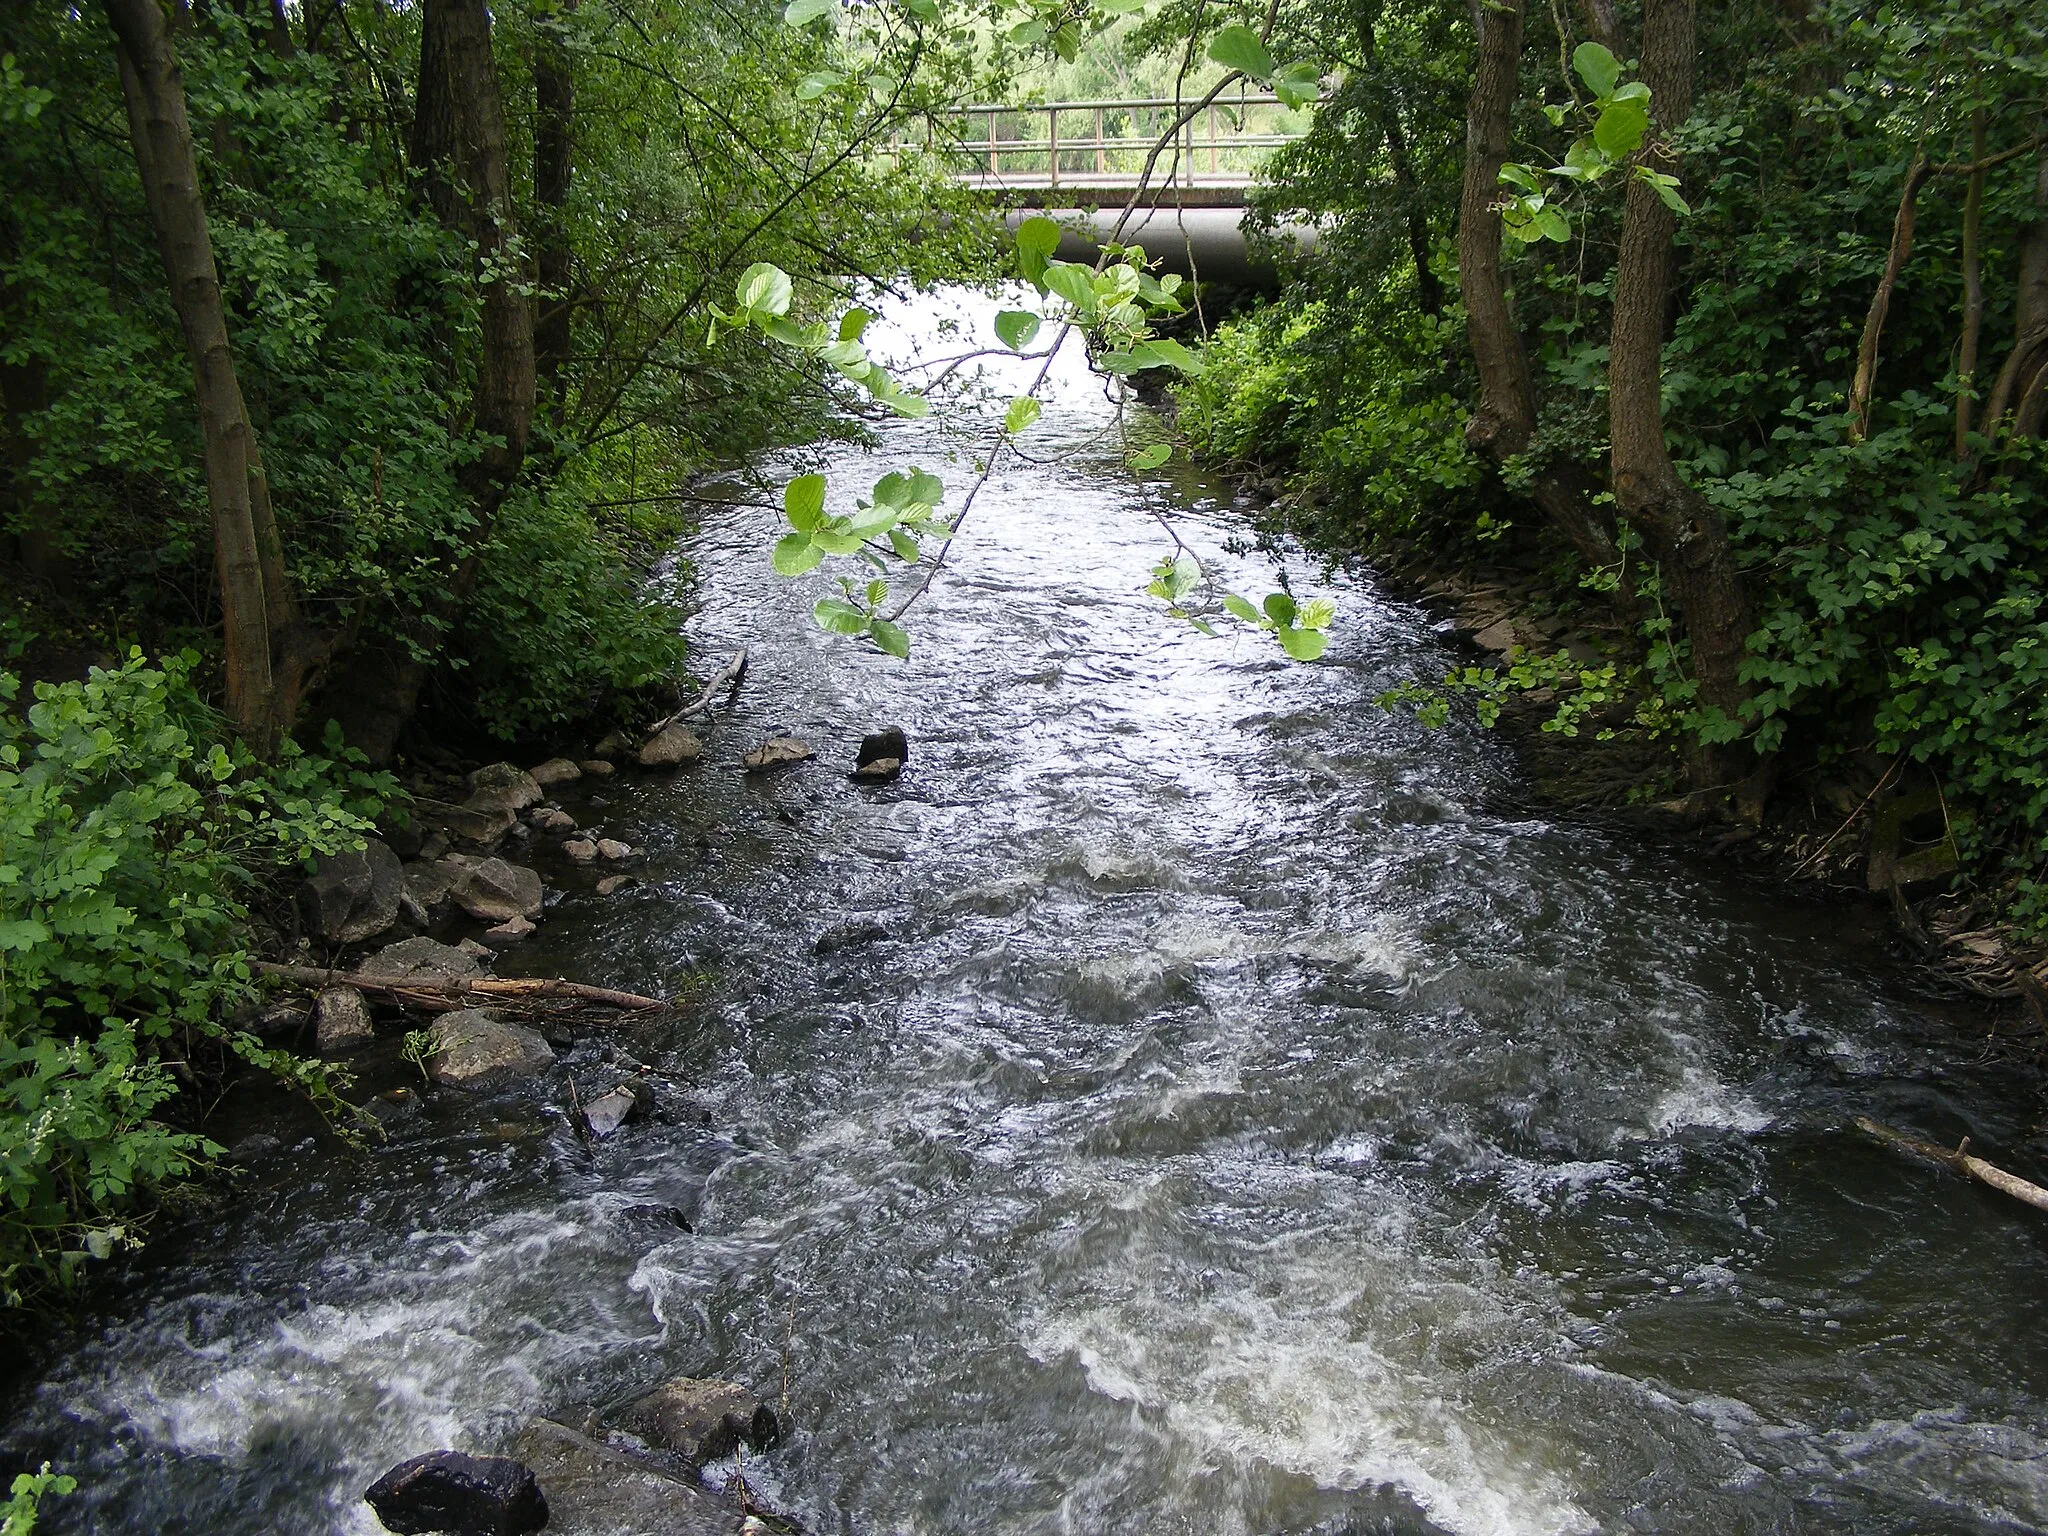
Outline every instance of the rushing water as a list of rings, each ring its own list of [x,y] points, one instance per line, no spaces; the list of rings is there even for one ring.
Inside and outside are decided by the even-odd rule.
[[[1198,636],[1142,594],[1166,507],[1230,587],[1262,594],[1274,570],[1192,481],[1140,483],[1119,467],[1100,385],[1070,370],[1031,446],[1052,461],[995,478],[898,664],[819,634],[805,612],[818,589],[766,571],[767,512],[720,516],[687,549],[710,603],[692,626],[706,663],[743,644],[754,666],[702,769],[565,792],[571,811],[648,849],[642,886],[599,899],[590,873],[548,866],[567,892],[518,966],[697,999],[679,1025],[592,1038],[566,1058],[585,1093],[610,1082],[622,1050],[666,1073],[661,1114],[591,1151],[569,1131],[563,1085],[495,1106],[439,1099],[368,1156],[300,1149],[223,1216],[181,1226],[14,1405],[7,1452],[67,1462],[87,1483],[52,1529],[240,1535],[377,1529],[356,1493],[392,1460],[442,1443],[491,1449],[533,1412],[619,1402],[672,1373],[735,1376],[787,1401],[800,1432],[748,1473],[816,1533],[1152,1533],[2000,1531],[2048,1526],[2042,1230],[2037,1217],[1867,1145],[1845,1126],[1859,1111],[2004,1148],[2024,1167],[2035,1099],[1898,999],[1839,910],[1799,906],[1599,828],[1530,812],[1503,747],[1476,730],[1428,731],[1373,706],[1379,690],[1444,658],[1423,614],[1354,579],[1329,584],[1342,614],[1326,661],[1291,666],[1262,638]],[[935,426],[829,456],[836,496],[910,461],[966,481]],[[862,731],[900,721],[913,739],[911,771],[885,789],[854,786],[843,773]],[[740,752],[785,727],[820,747],[819,760],[765,781],[740,774]],[[908,319],[941,348],[930,306]]]

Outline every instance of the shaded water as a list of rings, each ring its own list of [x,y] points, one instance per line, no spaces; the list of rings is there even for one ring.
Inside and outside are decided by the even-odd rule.
[[[700,999],[667,1032],[592,1040],[568,1058],[586,1093],[624,1050],[670,1075],[659,1115],[590,1153],[568,1131],[559,1079],[535,1100],[483,1107],[444,1098],[363,1159],[299,1152],[226,1218],[179,1232],[14,1408],[7,1450],[69,1463],[89,1485],[52,1529],[229,1534],[376,1530],[356,1492],[392,1460],[441,1443],[492,1449],[532,1412],[619,1401],[674,1372],[738,1377],[788,1401],[800,1433],[748,1473],[817,1533],[1078,1533],[2004,1531],[2048,1525],[2042,1227],[2030,1216],[1843,1133],[1859,1111],[2008,1149],[2021,1167],[2036,1102],[1886,990],[1839,911],[1800,907],[1599,829],[1529,813],[1500,744],[1459,727],[1435,734],[1372,706],[1379,689],[1442,660],[1423,615],[1356,580],[1332,584],[1342,617],[1327,661],[1296,667],[1250,637],[1202,639],[1142,595],[1165,505],[1234,589],[1268,591],[1271,561],[1225,548],[1241,530],[1190,482],[1141,484],[1118,467],[1098,386],[1071,374],[1032,446],[1076,457],[996,477],[899,665],[818,634],[805,612],[817,589],[767,573],[764,512],[717,520],[688,550],[714,603],[693,624],[705,659],[746,644],[754,671],[701,770],[564,796],[574,813],[649,849],[644,886],[601,900],[578,872],[519,967]],[[834,454],[835,495],[909,461],[965,482],[934,426],[894,428],[879,458]],[[879,790],[842,777],[860,732],[896,721],[913,737],[912,771]],[[738,773],[739,753],[780,727],[820,745],[820,760],[766,783]]]

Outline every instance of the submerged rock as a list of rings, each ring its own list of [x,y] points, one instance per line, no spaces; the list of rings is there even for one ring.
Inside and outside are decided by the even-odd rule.
[[[509,944],[531,936],[536,930],[536,923],[520,914],[486,930],[485,938],[501,944]]]
[[[515,917],[534,917],[542,910],[544,892],[539,875],[532,869],[496,858],[488,858],[465,869],[453,892],[457,904],[473,917],[492,922],[503,922]]]
[[[363,1494],[385,1528],[404,1536],[443,1531],[458,1536],[524,1536],[549,1525],[550,1507],[530,1467],[511,1457],[480,1457],[443,1449],[410,1459],[392,1468]]]
[[[315,1005],[313,1016],[316,1030],[316,1048],[323,1056],[355,1050],[374,1039],[374,1025],[367,1001],[357,988],[343,985],[326,988],[320,993]]]
[[[808,759],[814,755],[811,746],[800,738],[792,736],[770,737],[759,747],[745,754],[742,760],[743,766],[748,772],[761,772]]]
[[[729,1381],[680,1377],[671,1380],[629,1407],[626,1422],[647,1440],[697,1465],[727,1457],[742,1443],[758,1451],[774,1444],[781,1436],[781,1426],[773,1410],[742,1385]]]
[[[510,1448],[533,1472],[548,1496],[550,1536],[622,1536],[627,1533],[667,1536],[739,1536],[748,1517],[733,1501],[643,1460],[625,1454],[567,1426],[539,1418],[524,1429]]]
[[[703,757],[703,745],[696,735],[680,724],[670,724],[648,741],[638,752],[637,759],[641,766],[655,768],[680,766],[695,763]]]
[[[397,856],[382,841],[372,838],[361,851],[321,856],[313,873],[299,887],[298,901],[309,931],[315,938],[331,944],[356,944],[386,931],[397,918],[404,889],[403,873]]]
[[[428,1062],[428,1075],[443,1086],[478,1091],[510,1086],[545,1072],[556,1060],[544,1037],[530,1029],[504,1021],[483,1009],[461,1009],[440,1016],[431,1028],[435,1053]]]
[[[363,961],[357,972],[358,976],[386,981],[412,980],[439,983],[476,979],[483,974],[477,959],[461,950],[425,937],[415,937],[384,947]]]
[[[601,758],[593,758],[582,762],[579,766],[585,775],[596,777],[607,777],[616,773],[616,765]]]
[[[635,883],[633,877],[626,875],[609,875],[598,880],[595,887],[596,895],[607,896],[630,884]]]
[[[529,771],[529,777],[538,785],[545,789],[580,779],[583,771],[576,762],[563,758],[554,758],[538,765]]]

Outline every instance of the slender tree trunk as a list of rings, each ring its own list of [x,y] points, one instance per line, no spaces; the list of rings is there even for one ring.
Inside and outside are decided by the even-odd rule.
[[[296,683],[273,667],[273,645],[291,632],[291,607],[260,459],[235,370],[180,73],[163,13],[155,0],[105,0],[105,8],[120,45],[120,71],[133,148],[170,290],[194,371],[222,611],[228,712],[251,749],[267,757],[289,727],[297,701]]]
[[[2037,162],[2033,218],[2023,239],[2015,297],[2014,343],[1987,402],[1984,420],[1987,432],[2001,424],[2012,436],[2040,436],[2044,411],[2044,383],[2048,383],[2048,138],[2044,138]]]
[[[1500,465],[1520,454],[1536,439],[1537,415],[1525,350],[1508,301],[1502,268],[1499,172],[1507,158],[1523,29],[1522,0],[1483,0],[1474,12],[1478,46],[1467,115],[1467,140],[1458,237],[1459,281],[1467,313],[1468,342],[1479,374],[1479,404],[1464,428],[1467,445]],[[1613,532],[1593,505],[1590,486],[1571,471],[1545,465],[1537,470],[1528,494],[1591,567],[1616,569],[1622,561]],[[1635,614],[1634,594],[1624,584],[1614,595],[1625,616]]]
[[[326,702],[350,741],[374,761],[387,761],[418,705],[432,652],[447,624],[472,591],[492,522],[525,461],[536,397],[534,310],[516,263],[517,233],[511,200],[506,125],[485,0],[424,0],[418,92],[411,151],[438,219],[475,245],[481,301],[479,354],[471,423],[481,451],[457,476],[475,517],[467,552],[448,573],[438,598],[400,618],[402,641],[362,647]]]
[[[1958,355],[1955,454],[1958,461],[1968,459],[1976,386],[1976,376],[1985,300],[1981,269],[1981,241],[1982,207],[1986,175],[1986,109],[1978,107],[1972,117],[1972,161],[1976,166],[1969,178],[1965,202],[1961,249],[1962,278],[1964,293],[1962,330]]]
[[[1849,399],[1850,432],[1852,440],[1861,441],[1867,434],[1881,337],[1896,283],[1910,255],[1914,236],[1917,194],[1933,169],[1922,153],[1915,154],[1902,189],[1886,261],[1877,289],[1868,309]]]
[[[1418,306],[1432,319],[1441,315],[1443,303],[1443,286],[1433,269],[1428,215],[1398,108],[1380,83],[1382,77],[1377,57],[1375,29],[1369,20],[1363,28],[1363,59],[1374,80],[1374,116],[1386,143],[1390,166],[1406,203],[1405,221],[1410,252],[1416,274]]]
[[[1662,344],[1674,273],[1674,216],[1649,184],[1629,178],[1614,288],[1609,380],[1613,489],[1625,514],[1645,532],[1688,640],[1699,703],[1741,723],[1752,694],[1740,675],[1752,622],[1749,604],[1724,523],[1716,510],[1680,478],[1669,454],[1662,413]],[[1692,0],[1645,0],[1642,41],[1642,76],[1651,89],[1655,136],[1645,161],[1663,170],[1669,161],[1668,135],[1690,114],[1696,27]],[[1694,746],[1691,763],[1695,792],[1735,793],[1739,813],[1754,817],[1769,786],[1755,754],[1744,744]]]
[[[537,245],[538,311],[535,326],[536,373],[560,413],[564,373],[571,353],[571,250],[564,218],[573,168],[574,85],[570,55],[548,17],[540,18],[534,70],[536,113],[534,152],[534,182],[537,211]],[[562,12],[573,12],[576,0],[565,0]]]

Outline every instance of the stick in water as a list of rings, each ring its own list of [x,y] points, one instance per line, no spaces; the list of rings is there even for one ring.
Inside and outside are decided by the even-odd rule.
[[[1968,1152],[1969,1138],[1965,1137],[1958,1147],[1952,1150],[1911,1136],[1860,1115],[1854,1122],[1864,1132],[1889,1145],[1925,1158],[1982,1183],[2038,1209],[2048,1212],[2048,1190],[2008,1172]]]

